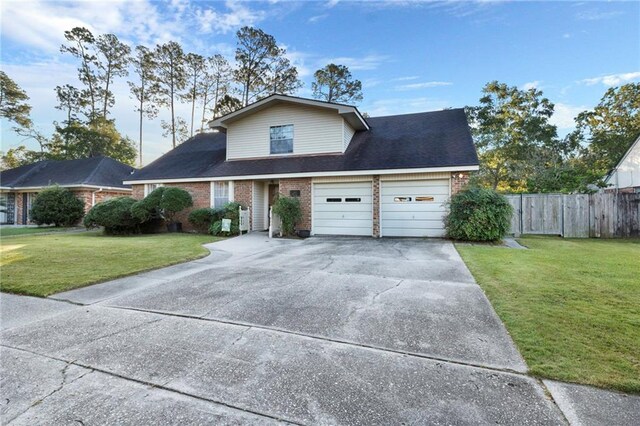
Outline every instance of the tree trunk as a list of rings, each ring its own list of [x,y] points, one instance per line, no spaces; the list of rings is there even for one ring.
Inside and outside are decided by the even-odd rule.
[[[107,115],[107,106],[109,95],[110,76],[111,72],[111,64],[109,64],[107,68],[106,79],[106,84],[104,97],[103,112],[103,117],[106,121]]]
[[[201,122],[200,131],[202,133],[204,129],[204,125],[206,112],[208,94],[206,89],[203,95],[203,103],[202,118]]]

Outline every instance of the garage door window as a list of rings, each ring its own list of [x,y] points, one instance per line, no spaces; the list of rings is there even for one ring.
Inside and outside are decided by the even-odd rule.
[[[345,202],[361,202],[361,198],[345,198]]]
[[[411,201],[411,197],[395,197],[394,200],[394,202],[401,202],[399,203],[405,202],[409,202]]]
[[[342,199],[340,198],[328,198],[327,197],[326,202],[331,203],[338,203],[342,201]]]
[[[416,201],[419,202],[432,202],[434,201],[434,197],[432,196],[418,196],[417,198],[416,196]]]

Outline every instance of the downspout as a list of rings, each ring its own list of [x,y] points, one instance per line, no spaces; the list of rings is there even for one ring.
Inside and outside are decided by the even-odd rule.
[[[92,207],[96,205],[95,204],[96,193],[102,192],[103,190],[103,188],[99,188],[98,190],[92,192],[92,198],[91,205]]]

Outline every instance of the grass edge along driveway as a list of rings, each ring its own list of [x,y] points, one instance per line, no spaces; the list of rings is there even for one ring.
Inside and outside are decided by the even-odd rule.
[[[1,290],[6,292],[45,297],[52,294],[118,278],[129,275],[204,257],[210,252],[201,245],[219,240],[213,236],[190,234],[165,234],[122,236],[107,236],[97,232],[78,233],[37,235],[3,238],[0,247],[0,274]]]
[[[456,244],[458,251],[506,326],[534,376],[584,384],[640,394],[640,260],[640,240],[563,239],[555,237],[526,237],[518,240],[530,250],[519,250],[493,246]]]

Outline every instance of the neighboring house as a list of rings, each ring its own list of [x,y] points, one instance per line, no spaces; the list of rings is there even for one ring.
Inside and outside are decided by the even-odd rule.
[[[297,230],[308,230],[313,235],[420,236],[444,236],[443,217],[448,199],[467,183],[470,171],[478,170],[478,160],[464,111],[457,109],[365,119],[355,107],[281,95],[273,95],[208,123],[214,132],[197,135],[134,174],[124,182],[132,185],[134,198],[141,198],[160,185],[183,187],[193,195],[195,207],[219,207],[229,201],[235,201],[251,209],[250,228],[258,232],[269,227],[269,209],[278,195],[300,197],[303,218],[297,225]]]
[[[94,157],[90,158],[58,161],[46,160],[0,172],[0,223],[7,224],[30,224],[29,212],[32,201],[39,191],[51,185],[57,185],[68,188],[79,198],[84,202],[86,212],[96,203],[112,197],[131,195],[131,187],[123,183],[135,169],[130,166],[107,157]]]
[[[632,145],[620,161],[608,175],[605,181],[607,187],[605,191],[633,192],[640,193],[640,135]]]

